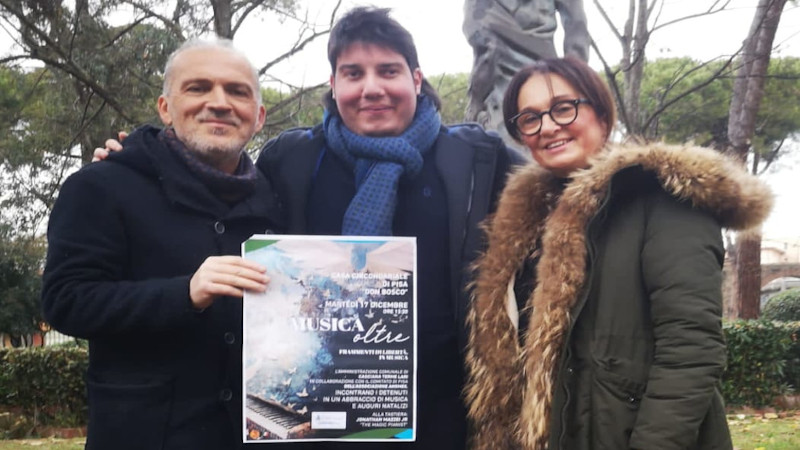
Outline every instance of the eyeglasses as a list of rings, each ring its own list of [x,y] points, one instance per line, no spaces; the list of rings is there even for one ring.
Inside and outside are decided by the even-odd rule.
[[[533,136],[537,134],[541,131],[544,115],[548,115],[556,124],[564,126],[572,123],[577,119],[578,113],[578,105],[582,103],[590,104],[590,100],[583,98],[559,101],[552,105],[550,109],[539,113],[528,111],[522,112],[509,119],[509,122],[513,123],[520,133],[527,136]]]

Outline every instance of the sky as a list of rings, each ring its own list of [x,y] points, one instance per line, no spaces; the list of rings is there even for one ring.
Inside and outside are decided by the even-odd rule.
[[[464,0],[344,0],[339,14],[356,5],[373,5],[391,8],[393,16],[410,31],[415,40],[423,73],[429,76],[451,73],[470,72],[472,63],[472,50],[462,32]],[[758,0],[729,0],[726,11],[665,26],[653,34],[647,48],[647,58],[690,56],[700,61],[734,53],[740,46],[748,32]],[[800,237],[800,200],[795,193],[800,192],[800,177],[794,175],[800,165],[800,142],[794,142],[795,156],[781,161],[763,177],[777,193],[776,207],[764,227],[764,235],[770,237]],[[257,66],[273,59],[287,50],[298,37],[298,24],[290,19],[282,23],[268,17],[262,21],[252,20],[237,33],[236,45],[243,49]],[[330,73],[325,47],[328,38],[324,37],[311,44],[301,53],[274,67],[269,73],[296,86],[309,86],[328,81]],[[789,1],[785,7],[777,33],[773,56],[800,56],[800,8]],[[620,46],[594,5],[594,0],[584,0],[590,33],[608,62],[617,62],[621,55]],[[663,0],[658,23],[664,24],[677,18],[700,13],[715,0]],[[320,25],[328,22],[334,0],[300,0],[302,14]],[[617,28],[621,27],[627,13],[627,2],[616,0],[597,0],[603,5]],[[601,68],[600,59],[592,52],[589,62],[596,70]],[[1,48],[10,44],[0,31],[0,54],[6,54]],[[561,33],[556,32],[556,48],[560,47]]]

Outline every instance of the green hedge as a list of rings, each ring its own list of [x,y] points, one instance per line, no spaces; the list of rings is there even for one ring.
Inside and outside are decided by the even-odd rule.
[[[800,321],[800,289],[794,288],[776,294],[770,297],[764,306],[761,316],[763,319],[783,321]]]
[[[798,365],[791,355],[799,351],[797,339],[798,323],[785,323],[762,320],[754,321],[740,321],[725,323],[724,329],[728,350],[728,358],[727,367],[723,375],[723,395],[729,405],[746,405],[758,407],[772,404],[776,397],[785,393],[798,383]]]
[[[786,362],[784,369],[784,380],[794,394],[800,394],[800,321],[781,323],[782,327],[786,329],[790,336],[791,344],[785,358]]]
[[[0,349],[0,402],[6,409],[19,412],[30,421],[30,427],[34,429],[44,426],[72,427],[85,425],[87,417],[85,382],[85,374],[88,363],[88,353],[86,349],[74,346],[55,346],[20,349]]]
[[[85,425],[87,416],[84,378],[88,361],[87,348],[75,346],[52,346],[54,347],[19,349],[0,349],[0,404],[6,410],[19,411],[29,432],[41,426],[71,427]],[[800,394],[800,322],[773,322],[761,320],[725,322],[724,331],[728,346],[728,366],[723,375],[723,393],[729,405],[763,406],[772,404],[776,397],[792,390]]]

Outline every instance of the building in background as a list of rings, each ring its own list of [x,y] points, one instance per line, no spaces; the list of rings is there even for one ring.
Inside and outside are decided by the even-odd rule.
[[[800,263],[800,237],[788,238],[770,238],[766,237],[762,239],[761,254],[761,261],[762,265],[767,264],[785,264]]]

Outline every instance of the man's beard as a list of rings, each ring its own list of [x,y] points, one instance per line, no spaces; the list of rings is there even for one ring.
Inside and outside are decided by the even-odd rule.
[[[189,133],[189,136],[185,136],[181,139],[189,152],[205,163],[217,169],[224,167],[226,162],[240,157],[242,151],[249,140],[240,139],[234,131],[222,129],[212,129],[212,135],[226,138],[226,133],[231,133],[231,137],[220,143],[213,143],[204,139],[201,134]],[[194,118],[201,124],[208,120],[221,120],[226,122],[235,127],[242,127],[242,122],[239,118],[232,114],[205,110]]]
[[[213,144],[200,139],[196,135],[192,134],[191,136],[181,139],[189,152],[208,165],[217,168],[223,167],[224,162],[240,156],[245,146],[246,142],[242,142],[238,139],[219,144]]]

